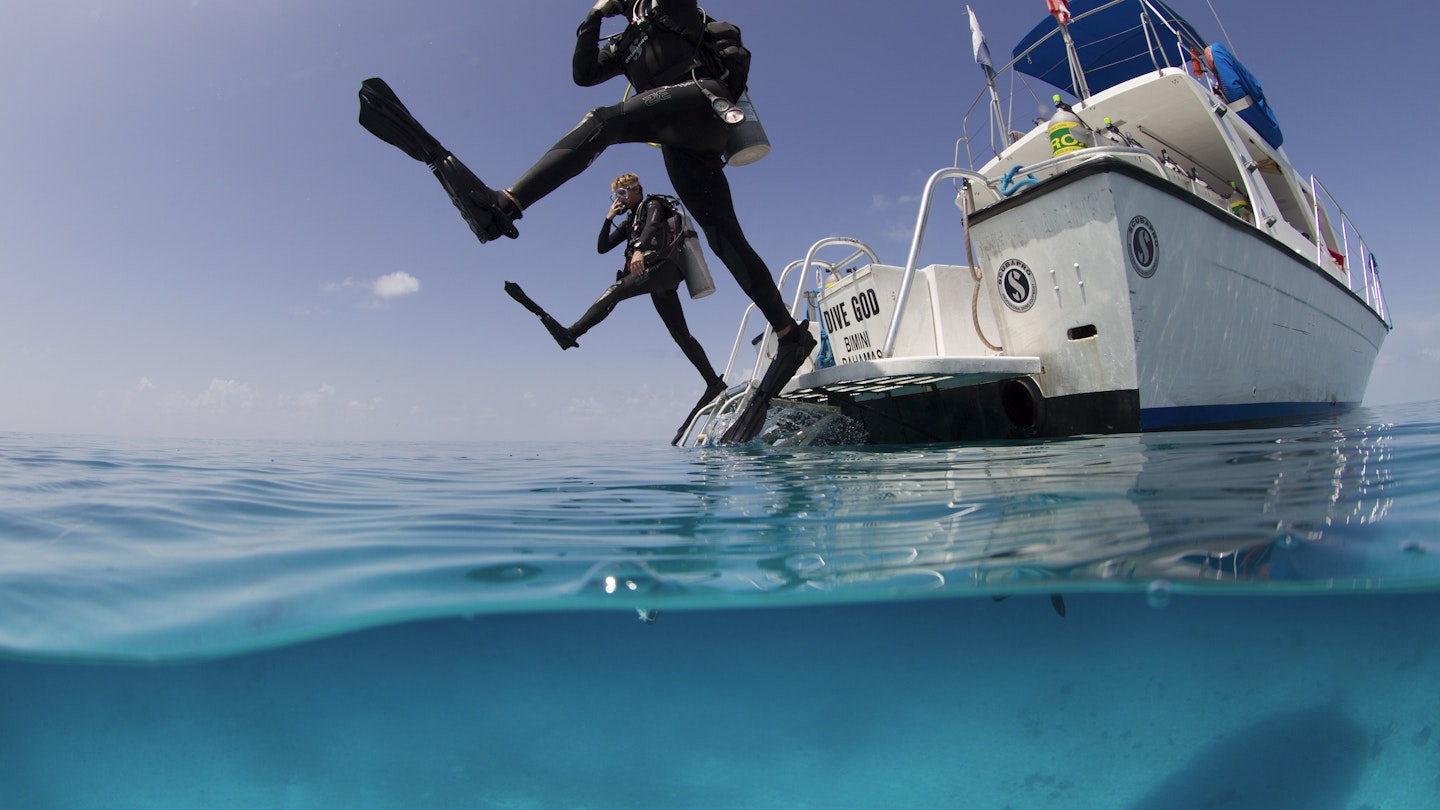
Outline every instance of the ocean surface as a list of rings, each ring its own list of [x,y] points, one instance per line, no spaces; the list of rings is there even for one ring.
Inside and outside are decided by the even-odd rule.
[[[1440,807],[1440,403],[1364,409],[1305,425],[969,446],[676,449],[660,443],[442,444],[137,440],[0,433],[0,810],[610,808],[1274,808],[1357,810]]]

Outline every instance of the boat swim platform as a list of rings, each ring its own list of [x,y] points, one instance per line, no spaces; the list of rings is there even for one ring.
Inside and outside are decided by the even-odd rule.
[[[779,399],[827,404],[835,394],[844,395],[859,401],[923,391],[972,386],[1041,373],[1041,358],[1032,356],[950,356],[946,357],[906,357],[869,360],[839,365],[799,375],[792,382],[793,388],[781,392]]]

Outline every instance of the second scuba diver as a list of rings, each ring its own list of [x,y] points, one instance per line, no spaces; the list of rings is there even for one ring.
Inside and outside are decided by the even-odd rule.
[[[667,226],[674,209],[663,197],[645,195],[637,175],[629,173],[616,177],[612,184],[612,202],[598,236],[597,253],[606,254],[622,243],[626,245],[624,266],[617,272],[616,280],[572,326],[566,328],[530,299],[518,284],[506,281],[505,291],[536,315],[562,349],[578,347],[577,339],[606,318],[619,302],[647,293],[670,335],[705,381],[705,391],[677,430],[671,444],[679,444],[696,413],[726,390],[725,380],[715,372],[700,343],[688,330],[678,290],[683,278],[677,253],[684,235]],[[617,227],[612,223],[621,214],[626,217]]]

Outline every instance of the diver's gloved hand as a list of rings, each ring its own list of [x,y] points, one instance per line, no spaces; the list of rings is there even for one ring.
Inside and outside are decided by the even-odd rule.
[[[592,9],[605,17],[621,15],[625,12],[618,0],[599,0]]]

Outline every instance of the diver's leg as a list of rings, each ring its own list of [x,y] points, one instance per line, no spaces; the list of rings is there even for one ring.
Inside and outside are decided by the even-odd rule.
[[[648,273],[638,275],[627,275],[621,280],[607,288],[595,302],[567,331],[574,337],[578,338],[603,321],[620,302],[651,291],[651,280]]]
[[[663,150],[668,173],[677,194],[706,236],[708,244],[729,270],[777,333],[786,333],[795,323],[767,266],[745,237],[735,212],[729,185],[723,171],[723,163],[719,153],[700,153],[681,148],[667,147]]]
[[[678,195],[704,230],[712,250],[718,255],[778,334],[777,351],[745,408],[719,440],[724,444],[749,443],[763,429],[770,402],[786,385],[817,346],[807,323],[796,323],[764,262],[749,244],[739,225],[719,155],[700,154],[677,148],[666,148],[665,153],[666,164]]]
[[[615,105],[593,109],[506,191],[522,209],[527,208],[585,170],[610,146],[622,143],[684,144],[694,148],[722,150],[725,140],[724,125],[715,118],[703,93],[692,83],[651,89]]]
[[[652,300],[657,311],[673,339],[705,381],[706,387],[678,428],[672,440],[671,445],[679,444],[684,438],[687,429],[700,411],[726,390],[726,382],[714,370],[698,340],[691,335],[685,320],[678,293],[675,289],[652,292]]]
[[[687,358],[700,374],[708,386],[720,381],[723,389],[723,384],[699,342],[689,331],[677,289],[653,291],[651,295],[654,306],[671,337]]]

